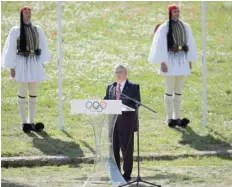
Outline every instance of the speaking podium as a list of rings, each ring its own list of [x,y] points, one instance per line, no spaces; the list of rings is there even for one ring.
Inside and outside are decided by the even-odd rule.
[[[84,114],[88,115],[88,120],[92,127],[94,132],[95,146],[95,153],[94,164],[92,172],[88,177],[84,184],[81,186],[84,187],[101,186],[100,184],[107,181],[111,186],[117,186],[122,185],[127,183],[122,176],[118,168],[114,157],[113,150],[113,134],[115,125],[118,115],[122,114],[122,110],[123,111],[131,112],[129,111],[136,111],[128,106],[122,104],[121,100],[71,100],[71,114]]]

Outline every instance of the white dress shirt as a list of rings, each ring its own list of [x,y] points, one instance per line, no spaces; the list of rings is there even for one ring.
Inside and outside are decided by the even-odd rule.
[[[121,94],[122,92],[126,82],[126,78],[124,81],[120,83],[118,81],[117,83],[117,88],[119,83],[120,85]]]

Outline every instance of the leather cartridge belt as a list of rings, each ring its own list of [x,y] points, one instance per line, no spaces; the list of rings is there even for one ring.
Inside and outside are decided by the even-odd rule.
[[[25,51],[17,50],[17,55],[20,55],[25,57],[39,55],[41,54],[41,49],[37,49],[35,50]]]
[[[179,45],[181,46],[175,45],[173,47],[168,49],[168,51],[178,52],[179,51],[183,51],[188,52],[189,49],[187,45],[183,46]]]

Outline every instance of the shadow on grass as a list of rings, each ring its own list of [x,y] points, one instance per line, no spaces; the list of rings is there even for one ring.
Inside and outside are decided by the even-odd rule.
[[[91,153],[95,155],[96,152],[95,151],[86,141],[82,140],[80,140],[81,143],[87,148],[88,148]]]
[[[31,186],[23,184],[16,183],[6,180],[2,179],[1,182],[1,186],[4,187],[31,187]]]
[[[219,153],[220,152],[227,152],[228,150],[232,150],[232,148],[231,144],[224,140],[222,140],[213,136],[209,134],[205,136],[198,135],[196,132],[195,133],[189,125],[186,129],[179,128],[175,128],[175,130],[181,133],[182,133],[182,140],[179,141],[180,144],[185,145],[189,145],[190,147],[195,149],[199,151],[215,151]],[[223,156],[218,155],[219,157],[227,159],[232,159],[232,158],[228,151],[228,154]]]
[[[186,174],[187,175],[173,173],[169,172],[164,172],[160,170],[155,169],[155,170],[147,168],[141,170],[146,171],[148,171],[149,175],[147,176],[144,175],[146,174],[142,174],[141,179],[144,181],[154,184],[164,186],[164,184],[164,183],[169,184],[174,182],[174,183],[183,181],[187,182],[190,181],[192,182],[195,177],[191,177]],[[103,184],[105,184],[106,181],[109,182],[109,178],[107,177],[102,177],[101,179],[95,182],[93,178],[93,184],[101,182]],[[78,182],[77,183],[83,182],[87,180],[87,177],[79,177],[77,178],[74,179]],[[153,185],[146,184],[141,182],[140,184],[139,182],[139,186],[144,187],[151,186]],[[137,186],[137,181],[136,183],[128,185],[129,187],[133,187]],[[131,182],[135,181],[137,177],[136,176],[132,176]],[[162,182],[163,184],[161,184],[161,180]],[[152,172],[152,176],[151,174]]]
[[[45,155],[58,156],[56,155],[68,156],[72,158],[78,157],[82,157],[85,155],[80,147],[80,145],[73,141],[63,141],[60,139],[56,139],[51,137],[44,131],[41,132],[36,132],[28,133],[27,135],[33,138],[32,141],[34,147],[38,149]]]
[[[68,137],[72,139],[75,139],[65,130],[61,130],[61,132],[62,132]]]

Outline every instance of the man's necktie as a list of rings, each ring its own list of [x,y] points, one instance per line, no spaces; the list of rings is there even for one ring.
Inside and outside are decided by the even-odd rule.
[[[116,100],[119,100],[120,98],[121,92],[120,88],[122,86],[119,84],[117,84],[116,93]]]

